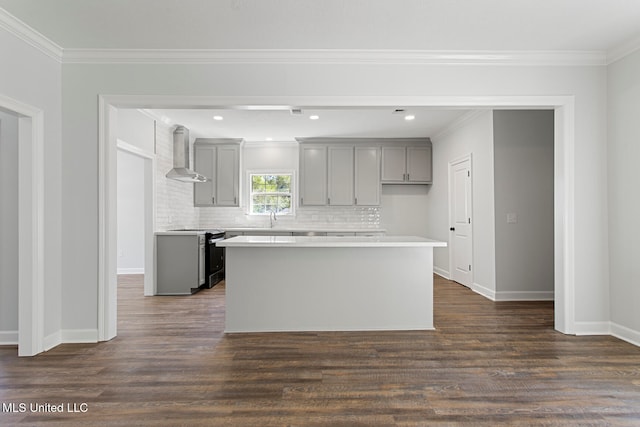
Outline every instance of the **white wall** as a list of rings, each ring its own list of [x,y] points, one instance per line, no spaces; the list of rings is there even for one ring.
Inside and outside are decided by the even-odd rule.
[[[119,139],[137,147],[147,153],[155,153],[155,121],[146,115],[135,109],[118,109],[117,116],[117,134]]]
[[[61,299],[61,270],[63,261],[61,201],[62,197],[62,185],[61,176],[63,151],[73,147],[68,146],[63,149],[61,141],[61,88],[62,80],[60,63],[1,28],[0,31],[0,58],[4,58],[0,69],[0,94],[41,109],[44,114],[44,213],[44,276],[45,284],[44,333],[46,341],[54,344],[60,335],[62,306]],[[87,241],[78,229],[67,241],[67,245],[82,248]],[[95,319],[95,299],[82,299],[88,306]],[[82,191],[93,191],[95,201],[95,187],[89,183]],[[86,274],[82,267],[75,271],[81,274]],[[95,161],[91,175],[95,175]],[[96,276],[91,274],[84,278]],[[70,310],[74,304],[72,300]]]
[[[144,240],[145,236],[144,219],[145,188],[144,183],[145,159],[119,149],[117,157],[117,222],[118,226],[117,245],[118,256],[117,261],[118,274],[139,274],[144,273]]]
[[[608,161],[609,251],[611,294],[611,319],[615,333],[640,345],[640,267],[638,242],[640,242],[640,197],[638,171],[638,161],[640,154],[640,50],[608,66]]]
[[[575,174],[576,192],[572,196],[577,214],[575,218],[575,282],[579,284],[575,294],[575,320],[593,322],[608,320],[608,265],[603,260],[607,258],[606,181],[606,69],[602,67],[443,66],[376,64],[183,64],[179,65],[159,64],[65,64],[63,71],[64,146],[63,155],[63,232],[63,297],[65,302],[78,309],[64,311],[63,324],[66,328],[95,328],[97,324],[96,314],[97,282],[88,284],[87,278],[97,277],[98,241],[98,204],[95,194],[98,184],[98,176],[95,167],[98,157],[97,94],[224,96],[260,97],[261,101],[280,96],[376,96],[443,95],[477,97],[501,95],[575,95]],[[84,180],[76,180],[77,173],[83,176]],[[72,165],[76,165],[75,173],[70,172]]]
[[[456,127],[447,133],[432,139],[433,143],[433,184],[428,196],[428,208],[426,214],[428,218],[428,233],[434,239],[450,241],[450,228],[448,197],[448,166],[450,162],[470,154],[472,155],[472,181],[473,263],[473,279],[472,288],[485,295],[493,295],[496,289],[495,254],[494,173],[493,138],[493,111],[481,111],[472,113]],[[449,252],[448,248],[438,248],[434,253],[434,269],[447,277],[450,277]]]
[[[17,342],[18,320],[18,247],[19,242],[18,229],[18,117],[0,110],[0,264],[0,342]]]
[[[496,278],[496,299],[553,299],[554,285],[554,112],[550,110],[526,111],[505,111],[495,110],[493,114],[494,154]],[[507,215],[515,215],[515,222],[507,223]]]

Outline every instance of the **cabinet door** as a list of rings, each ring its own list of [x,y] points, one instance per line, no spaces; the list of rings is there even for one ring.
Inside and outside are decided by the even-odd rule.
[[[355,205],[375,206],[380,204],[381,183],[380,176],[380,149],[376,147],[355,147]]]
[[[333,146],[328,148],[328,204],[339,206],[350,206],[354,204],[354,150],[353,146]]]
[[[216,192],[216,198],[215,205],[220,206],[238,206],[239,168],[239,146],[229,146],[221,145],[217,147],[217,155]]]
[[[387,182],[391,183],[396,182],[404,182],[406,175],[406,148],[402,146],[400,147],[382,147],[382,182]]]
[[[301,196],[300,204],[303,206],[318,205],[327,205],[327,148],[324,146],[301,146],[300,170]]]
[[[432,183],[432,175],[431,146],[422,146],[420,147],[407,147],[407,181],[411,182]]]
[[[209,178],[209,181],[201,183],[194,183],[194,206],[214,206],[216,173],[216,151],[214,146],[194,145],[194,167],[195,171]]]

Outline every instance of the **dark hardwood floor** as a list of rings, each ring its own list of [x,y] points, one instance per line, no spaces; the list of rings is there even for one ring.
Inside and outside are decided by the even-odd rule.
[[[17,358],[16,347],[0,347],[0,425],[119,426],[147,425],[152,426],[393,426],[470,425],[575,426],[640,425],[640,348],[614,338],[565,336],[553,330],[553,304],[545,302],[493,303],[457,284],[435,277],[435,331],[241,334],[224,336],[224,287],[220,285],[188,297],[142,297],[142,276],[122,276],[119,291],[119,337],[106,343],[62,345],[34,358]],[[65,405],[65,413],[29,412],[31,403]],[[9,404],[28,406],[25,413],[7,413]],[[66,404],[81,411],[69,414]]]

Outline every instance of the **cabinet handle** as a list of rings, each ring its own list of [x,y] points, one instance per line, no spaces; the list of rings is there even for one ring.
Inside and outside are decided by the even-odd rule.
[[[411,174],[407,173],[407,181],[411,180],[410,179],[410,175]]]
[[[216,197],[212,196],[212,204],[215,204],[215,198]]]
[[[237,203],[237,197],[234,197],[234,205],[238,204]]]
[[[327,204],[330,205],[330,198],[327,198]]]
[[[355,205],[359,204],[358,203],[358,200],[356,196],[355,201]]]
[[[300,205],[303,205],[303,197],[301,197],[300,200]]]
[[[403,181],[406,181],[406,173],[403,173]]]

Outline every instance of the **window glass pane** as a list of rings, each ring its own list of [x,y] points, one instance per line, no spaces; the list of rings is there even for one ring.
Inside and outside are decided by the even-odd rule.
[[[267,214],[271,212],[286,214],[291,212],[291,204],[292,196],[291,191],[292,175],[288,174],[277,175],[273,174],[252,174],[250,177],[251,188],[250,189],[251,194],[250,197],[251,204],[250,209],[250,214]]]

